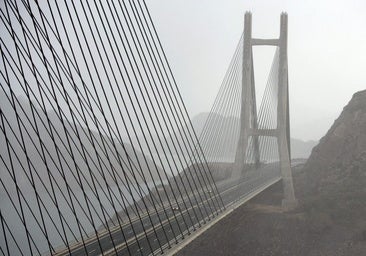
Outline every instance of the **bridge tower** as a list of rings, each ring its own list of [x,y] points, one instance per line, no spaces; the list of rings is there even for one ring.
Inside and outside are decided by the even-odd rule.
[[[250,12],[246,12],[244,20],[244,27],[242,80],[242,89],[239,139],[236,152],[232,178],[237,180],[242,175],[245,165],[244,160],[246,155],[250,137],[252,138],[255,164],[258,167],[260,163],[259,136],[269,136],[277,138],[281,173],[284,193],[284,198],[282,202],[282,206],[287,209],[296,206],[297,202],[294,192],[291,168],[290,137],[289,108],[288,81],[287,41],[287,28],[288,20],[286,12],[281,14],[280,35],[279,39],[262,39],[252,38],[252,16]],[[256,45],[267,45],[279,47],[278,84],[277,122],[277,127],[274,129],[258,129],[255,89],[252,46]]]

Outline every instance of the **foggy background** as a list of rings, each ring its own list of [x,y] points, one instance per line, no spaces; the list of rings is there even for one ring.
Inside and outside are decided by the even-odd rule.
[[[185,103],[192,118],[202,112],[209,112],[237,43],[243,30],[243,20],[245,11],[250,10],[253,15],[252,29],[253,37],[264,38],[277,38],[279,34],[280,13],[285,10],[289,16],[288,50],[291,127],[291,136],[304,140],[317,140],[322,137],[354,93],[365,88],[366,73],[364,70],[366,66],[366,18],[365,14],[366,2],[361,0],[287,1],[258,0],[254,1],[234,0],[227,1],[213,0],[173,0],[169,1],[157,0],[147,1],[167,55],[172,67]],[[261,97],[274,51],[274,47],[254,47],[254,62],[257,96]]]

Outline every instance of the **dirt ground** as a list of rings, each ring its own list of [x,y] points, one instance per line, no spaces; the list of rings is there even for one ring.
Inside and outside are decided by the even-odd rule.
[[[180,251],[177,255],[197,256],[208,255],[245,255],[256,256],[279,255],[283,256],[287,255],[294,256],[317,256],[321,255],[332,256],[362,256],[366,255],[366,222],[359,225],[352,225],[352,227],[347,227],[333,223],[328,217],[321,214],[312,214],[309,218],[309,214],[298,210],[290,212],[283,212],[280,206],[282,197],[282,184],[279,182],[246,204],[240,207],[204,233],[187,246]]]

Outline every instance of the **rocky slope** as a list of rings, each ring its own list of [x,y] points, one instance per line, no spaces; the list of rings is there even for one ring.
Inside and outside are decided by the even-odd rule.
[[[345,182],[357,181],[357,183],[364,181],[363,185],[366,186],[366,90],[356,93],[337,119],[324,137],[320,141],[318,145],[313,149],[312,153],[305,166],[307,179],[310,190],[314,193],[336,186],[344,187],[348,184],[342,184]],[[348,188],[354,190],[355,188],[349,184]]]
[[[350,230],[361,228],[366,235],[366,126],[366,90],[355,93],[350,102],[344,108],[342,113],[319,143],[314,149],[304,168],[304,183],[298,185],[298,194],[303,197],[303,210],[310,214],[314,218],[314,222],[318,222],[316,219],[320,217],[331,226],[329,227],[338,226],[346,227]]]

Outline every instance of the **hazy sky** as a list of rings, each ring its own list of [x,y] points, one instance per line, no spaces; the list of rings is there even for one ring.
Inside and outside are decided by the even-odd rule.
[[[147,0],[164,47],[171,64],[190,115],[193,116],[201,112],[208,112],[216,95],[236,45],[243,30],[243,17],[246,10],[250,10],[253,15],[253,37],[276,38],[279,34],[280,13],[285,10],[289,16],[289,36],[288,43],[291,121],[292,137],[303,139],[320,139],[325,133],[355,92],[366,88],[366,0],[328,0],[292,1],[258,0],[254,1],[242,0]],[[254,58],[257,93],[261,95],[274,50],[272,47],[255,47]]]

